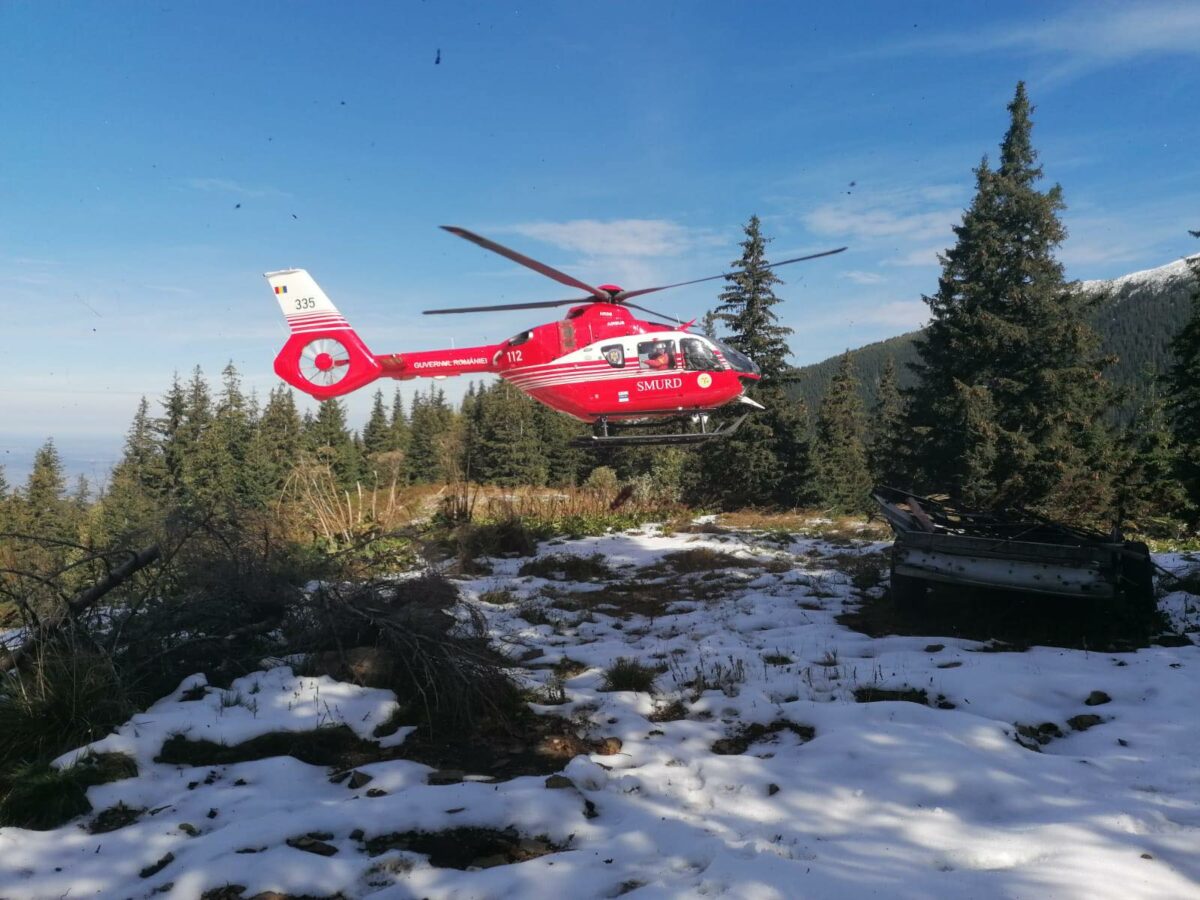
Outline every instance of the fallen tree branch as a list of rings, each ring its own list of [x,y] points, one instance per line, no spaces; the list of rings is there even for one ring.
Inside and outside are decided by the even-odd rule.
[[[0,650],[0,672],[17,667],[35,646],[59,630],[66,624],[75,620],[104,596],[125,582],[134,574],[157,560],[161,554],[160,547],[156,544],[136,551],[125,551],[129,556],[124,562],[110,570],[103,578],[66,601],[62,610],[52,618],[46,619],[28,633],[21,645],[14,650]]]

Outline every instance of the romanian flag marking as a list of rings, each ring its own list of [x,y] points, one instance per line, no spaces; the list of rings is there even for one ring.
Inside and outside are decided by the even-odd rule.
[[[286,284],[282,286],[275,286],[274,291],[277,295],[280,294],[287,294],[287,289]]]

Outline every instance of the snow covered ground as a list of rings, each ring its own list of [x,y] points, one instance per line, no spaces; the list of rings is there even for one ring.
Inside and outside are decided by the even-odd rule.
[[[1040,647],[1023,652],[989,652],[985,644],[935,635],[871,638],[835,621],[870,580],[871,559],[884,545],[835,546],[816,539],[772,540],[747,534],[665,536],[651,530],[544,546],[543,554],[599,555],[614,574],[585,584],[517,574],[525,560],[498,560],[492,574],[463,583],[465,597],[481,609],[497,642],[528,660],[521,677],[553,694],[554,664],[565,657],[580,664],[562,684],[567,703],[534,707],[541,714],[573,717],[596,738],[618,737],[620,753],[576,757],[562,771],[571,783],[543,776],[429,785],[430,767],[402,759],[360,766],[369,781],[331,783],[329,770],[284,757],[198,769],[153,762],[172,734],[235,743],[269,732],[343,723],[365,739],[391,712],[392,695],[276,668],[194,700],[200,675],[92,749],[130,752],[141,774],[88,791],[95,811],[123,804],[148,812],[116,831],[91,835],[80,821],[46,833],[0,828],[0,898],[199,896],[227,885],[242,886],[210,897],[249,897],[268,890],[297,895],[397,898],[608,897],[1200,897],[1200,647],[1156,647],[1120,654]],[[411,850],[364,851],[374,835],[465,827],[515,830],[535,846],[563,848],[519,863],[468,869],[438,867]],[[658,693],[604,692],[602,671],[621,656],[659,667]],[[1176,592],[1162,602],[1177,625],[1195,626],[1200,598]],[[866,690],[924,692],[928,702],[855,700]],[[723,557],[733,553],[744,565],[710,571]],[[1159,562],[1178,570],[1190,562],[1175,555]],[[669,554],[700,550],[689,566]]]

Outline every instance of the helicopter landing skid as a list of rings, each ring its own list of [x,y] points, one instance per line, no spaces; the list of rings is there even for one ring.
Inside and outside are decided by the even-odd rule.
[[[749,415],[745,414],[725,425],[712,431],[686,432],[671,434],[608,435],[608,423],[602,419],[598,424],[602,433],[583,438],[577,438],[571,442],[571,446],[596,448],[600,447],[697,444],[726,437],[735,432]]]

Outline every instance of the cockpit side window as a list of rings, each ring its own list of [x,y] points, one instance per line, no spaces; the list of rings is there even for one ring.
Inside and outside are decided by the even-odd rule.
[[[624,346],[620,344],[612,344],[601,347],[601,352],[606,362],[614,368],[623,368],[625,364]]]
[[[701,371],[716,371],[721,369],[722,367],[714,352],[708,344],[696,338],[687,338],[680,341],[686,368],[690,370]]]
[[[661,370],[674,369],[676,365],[674,340],[659,340],[638,343],[639,368],[653,370]]]
[[[519,333],[507,341],[507,345],[511,347],[520,345],[532,339],[534,331],[530,330]]]

